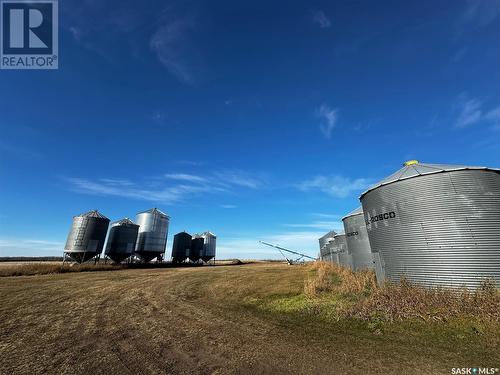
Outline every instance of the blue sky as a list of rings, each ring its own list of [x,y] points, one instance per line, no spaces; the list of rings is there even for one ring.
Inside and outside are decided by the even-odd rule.
[[[328,230],[341,228],[341,217],[359,205],[358,195],[368,186],[394,172],[405,160],[415,158],[425,162],[500,167],[500,0],[375,2],[267,1],[130,1],[64,0],[60,2],[60,55],[58,71],[0,71],[0,256],[60,255],[73,215],[97,208],[113,221],[156,206],[171,215],[170,235],[185,229],[190,232],[210,230],[218,235],[218,257],[263,258],[280,257],[277,253],[256,243],[261,239],[317,254],[317,238]]]

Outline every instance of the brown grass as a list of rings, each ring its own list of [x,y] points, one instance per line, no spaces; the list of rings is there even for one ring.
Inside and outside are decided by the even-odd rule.
[[[341,266],[324,262],[315,262],[310,267],[310,271],[309,276],[305,283],[304,292],[310,296],[317,296],[323,293],[328,292],[341,293],[368,294],[377,288],[377,284],[374,272],[368,270],[364,271],[356,272]]]
[[[425,320],[445,321],[451,319],[461,318],[465,319],[474,318],[479,320],[500,322],[500,291],[492,283],[484,282],[482,288],[475,291],[464,289],[460,291],[438,288],[426,288],[415,286],[402,279],[401,284],[387,284],[381,288],[377,288],[372,295],[359,303],[356,307],[356,315],[365,319],[375,316],[382,316],[390,321],[417,318]]]
[[[403,280],[398,284],[387,283],[382,287],[377,286],[374,273],[370,271],[354,272],[344,267],[323,262],[317,262],[310,266],[309,276],[305,283],[304,292],[309,298],[326,300],[344,298],[349,303],[335,304],[336,313],[342,317],[353,316],[366,320],[379,319],[385,321],[400,321],[412,319],[439,321],[446,321],[450,319],[468,319],[473,318],[481,321],[500,322],[500,291],[492,282],[484,281],[482,288],[475,291],[420,287]]]
[[[110,265],[89,263],[85,264],[67,264],[63,265],[60,263],[37,263],[33,262],[31,263],[7,265],[0,268],[0,277],[15,276],[26,276],[50,274],[55,274],[71,272],[81,272],[104,271],[124,269],[122,265],[118,265],[108,264]]]
[[[312,296],[304,294],[304,280],[318,274],[315,267],[256,263],[237,266],[126,269],[120,272],[81,272],[25,277],[7,277],[0,279],[0,374],[70,374],[74,375],[101,374],[219,374],[370,374],[397,375],[410,373],[449,374],[452,367],[482,365],[496,368],[500,362],[500,324],[486,326],[480,335],[470,329],[444,322],[411,320],[389,322],[367,321],[356,318],[332,319],[325,314],[311,315],[308,308],[317,301],[326,301],[323,309],[329,309],[338,302],[348,307],[369,299],[361,293],[336,293],[329,289]],[[332,288],[341,288],[338,274],[333,277]],[[344,285],[344,291],[351,290],[352,286]]]

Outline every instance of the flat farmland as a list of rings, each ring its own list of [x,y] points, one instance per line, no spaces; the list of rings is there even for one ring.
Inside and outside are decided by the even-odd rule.
[[[388,374],[417,373],[450,374],[453,367],[500,366],[499,325],[488,326],[479,333],[464,327],[455,333],[452,323],[396,322],[385,325],[383,331],[371,329],[369,325],[356,319],[340,318],[293,307],[303,298],[305,280],[311,275],[308,266],[291,266],[273,263],[252,264],[185,268],[129,269],[106,271],[8,277],[0,277],[0,374],[339,374]]]

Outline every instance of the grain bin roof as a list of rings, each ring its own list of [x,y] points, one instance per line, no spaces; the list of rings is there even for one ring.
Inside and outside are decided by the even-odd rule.
[[[77,216],[83,217],[87,217],[100,218],[109,220],[107,217],[98,212],[98,210],[93,210],[86,213],[79,215]]]
[[[124,225],[138,225],[133,222],[133,221],[128,218],[124,218],[122,219],[112,223],[113,226]]]
[[[387,185],[395,182],[424,175],[434,174],[439,173],[462,170],[490,170],[499,172],[500,169],[491,168],[474,166],[469,166],[445,164],[433,164],[421,163],[416,160],[411,160],[404,163],[403,168],[394,173],[371,187],[360,195],[360,199],[369,192],[381,186]]]
[[[203,236],[208,236],[216,238],[216,235],[213,233],[209,231],[205,231],[207,232],[204,232],[198,235]]]
[[[320,236],[320,240],[325,239],[330,237],[332,238],[337,234],[334,230],[330,231],[321,237]]]
[[[362,207],[359,207],[349,213],[341,219],[343,220],[349,217],[358,215],[363,214],[363,210]]]
[[[163,216],[168,217],[170,217],[165,213],[156,208],[151,208],[153,209],[146,210],[138,213],[138,215],[144,213],[156,213]]]

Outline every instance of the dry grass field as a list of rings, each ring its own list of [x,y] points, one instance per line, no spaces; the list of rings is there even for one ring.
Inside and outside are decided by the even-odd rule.
[[[492,290],[454,302],[444,301],[450,308],[444,310],[439,300],[451,296],[435,294],[421,296],[420,292],[398,287],[391,291],[396,297],[390,297],[387,290],[377,290],[370,275],[355,276],[324,266],[289,266],[282,264],[254,264],[189,268],[125,269],[114,271],[59,273],[29,276],[0,277],[0,374],[350,374],[401,374],[410,373],[451,374],[451,367],[500,367],[500,324],[498,320],[498,293]],[[464,301],[477,304],[478,310],[460,307]]]

